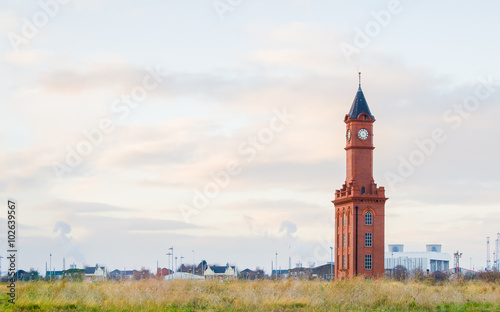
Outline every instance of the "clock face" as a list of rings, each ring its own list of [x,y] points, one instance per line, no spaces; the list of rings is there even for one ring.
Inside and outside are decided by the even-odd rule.
[[[348,129],[346,134],[347,140],[348,141],[350,141],[351,136],[351,132],[350,129]]]
[[[368,138],[369,134],[367,130],[363,128],[364,129],[360,129],[358,133],[358,137],[362,140],[366,140]]]

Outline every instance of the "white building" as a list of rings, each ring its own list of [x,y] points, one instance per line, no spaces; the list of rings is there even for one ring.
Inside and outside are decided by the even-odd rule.
[[[204,280],[205,278],[201,276],[192,274],[191,273],[181,272],[175,272],[175,273],[167,275],[163,278],[166,280],[176,280],[180,279],[199,280]]]
[[[430,274],[431,273],[450,269],[450,264],[451,258],[450,254],[442,253],[440,244],[430,244],[426,245],[426,252],[412,252],[414,251],[406,252],[404,250],[404,245],[400,244],[389,245],[389,251],[385,253],[385,270],[391,270],[398,266],[403,266],[410,272],[417,270],[421,270],[425,273],[428,269]]]
[[[204,274],[205,278],[236,278],[237,276],[237,271],[235,266],[231,266],[228,264],[225,266],[210,266],[205,270]]]
[[[90,280],[98,280],[96,279],[102,280],[107,278],[107,271],[105,267],[99,267],[96,263],[96,267],[85,267],[84,269],[85,279]]]

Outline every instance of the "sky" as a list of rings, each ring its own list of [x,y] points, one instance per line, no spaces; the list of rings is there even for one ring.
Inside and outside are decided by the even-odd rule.
[[[272,260],[285,270],[290,264],[319,265],[330,262],[334,236],[333,193],[345,183],[345,117],[358,89],[358,71],[362,72],[362,89],[376,121],[374,127],[374,179],[387,190],[385,244],[405,244],[405,251],[423,251],[428,243],[442,244],[444,253],[462,252],[462,267],[480,269],[486,266],[486,237],[491,237],[491,258],[500,224],[500,206],[495,200],[500,186],[498,123],[500,92],[500,42],[497,38],[499,3],[491,1],[442,1],[242,0],[162,1],[98,0],[52,0],[30,1],[5,0],[0,3],[0,195],[5,204],[0,215],[0,255],[7,250],[7,199],[17,201],[18,268],[44,270],[47,262],[60,271],[63,265],[106,265],[110,270],[167,267],[170,260],[166,254],[172,246],[179,263],[236,264],[239,269],[262,267],[269,273]]]

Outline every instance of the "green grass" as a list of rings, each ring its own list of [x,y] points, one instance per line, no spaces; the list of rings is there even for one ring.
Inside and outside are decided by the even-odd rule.
[[[367,281],[361,278],[350,281],[323,282],[319,281],[272,281],[268,280],[260,281],[163,281],[154,280],[92,283],[86,282],[39,282],[17,283],[17,300],[15,305],[7,303],[8,295],[0,295],[0,311],[500,311],[500,288],[498,283],[488,283],[481,281],[454,281],[436,285],[424,282],[400,282],[379,280]]]

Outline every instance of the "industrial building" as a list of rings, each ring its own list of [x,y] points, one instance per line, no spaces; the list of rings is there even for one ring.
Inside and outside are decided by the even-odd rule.
[[[420,251],[404,251],[404,244],[394,244],[389,245],[388,252],[385,252],[385,270],[393,270],[395,267],[400,266],[405,267],[409,272],[413,272],[417,270],[421,270],[426,273],[428,269],[430,273],[438,271],[448,270],[450,267],[451,255],[446,253],[441,253],[441,244],[430,244],[426,245],[426,251],[418,252]]]

